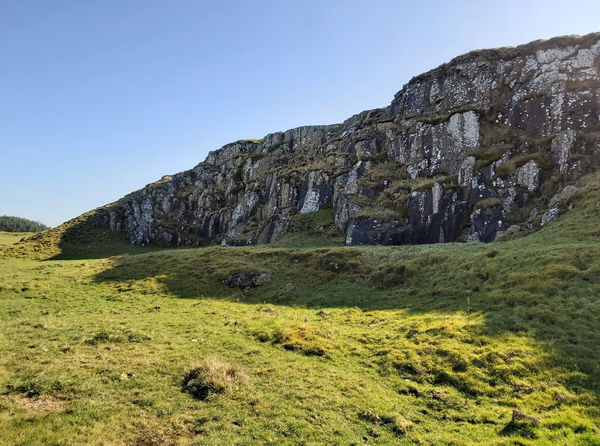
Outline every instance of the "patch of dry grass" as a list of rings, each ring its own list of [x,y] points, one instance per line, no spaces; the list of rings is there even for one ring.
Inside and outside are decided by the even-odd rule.
[[[41,414],[53,412],[61,412],[65,410],[67,406],[66,402],[50,397],[30,398],[20,394],[16,394],[14,395],[10,395],[9,400],[19,408],[29,413],[36,414]]]
[[[204,400],[214,394],[228,393],[233,391],[243,384],[247,381],[247,374],[238,366],[214,357],[207,357],[190,369],[184,377],[182,386],[185,391],[198,399]]]

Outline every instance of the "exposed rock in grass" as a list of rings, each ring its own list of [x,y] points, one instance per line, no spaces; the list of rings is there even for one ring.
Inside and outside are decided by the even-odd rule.
[[[271,280],[271,274],[267,272],[255,271],[245,271],[241,272],[237,272],[229,276],[222,281],[224,284],[232,288],[236,288],[243,289],[257,287],[269,283]]]
[[[518,409],[514,409],[512,413],[512,422],[516,422],[523,421],[529,422],[533,424],[539,424],[541,421],[541,419],[537,417],[528,414],[523,411]]]
[[[551,198],[548,205],[548,209],[543,213],[540,224],[543,226],[549,222],[556,220],[561,212],[561,208],[578,190],[576,186],[572,185],[567,185],[557,193]]]

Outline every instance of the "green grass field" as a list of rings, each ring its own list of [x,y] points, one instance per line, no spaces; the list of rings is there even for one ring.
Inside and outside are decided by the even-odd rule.
[[[600,445],[600,181],[594,176],[586,178],[570,205],[575,206],[558,221],[523,238],[490,244],[454,244],[390,247],[309,247],[292,237],[280,246],[220,247],[168,250],[134,248],[116,243],[99,250],[92,245],[65,247],[43,260],[44,249],[32,242],[6,247],[0,270],[0,445],[206,445],[253,444],[560,445]],[[230,362],[247,378],[228,390],[199,400],[183,390],[183,379],[194,364],[206,358]],[[273,280],[253,289],[231,289],[221,281],[239,272],[269,272]]]
[[[5,245],[10,245],[14,244],[18,242],[22,239],[31,235],[33,233],[19,232],[4,232],[0,231],[0,246]]]

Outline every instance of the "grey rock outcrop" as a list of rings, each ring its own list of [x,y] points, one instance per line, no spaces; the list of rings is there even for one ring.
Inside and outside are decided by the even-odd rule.
[[[541,218],[540,225],[543,226],[549,222],[553,221],[558,219],[560,212],[560,207],[561,203],[569,198],[577,191],[577,187],[573,185],[568,185],[563,188],[551,198],[548,204],[548,208],[543,214]]]
[[[523,224],[540,225],[529,208],[541,206],[544,224],[556,216],[548,201],[553,195],[599,165],[600,153],[600,33],[579,37],[562,37],[516,47],[471,52],[413,79],[398,93],[388,107],[362,112],[337,125],[303,127],[267,135],[263,139],[238,141],[210,153],[205,161],[188,171],[168,176],[97,211],[107,228],[126,233],[132,244],[162,244],[175,245],[271,243],[293,230],[292,216],[332,208],[332,222],[344,236],[347,244],[383,244],[432,243],[465,240],[493,241],[498,232],[505,232],[521,217]]]
[[[246,271],[242,272],[238,272],[231,275],[223,280],[224,284],[232,288],[237,288],[244,289],[256,287],[269,283],[271,280],[271,274],[267,272],[253,271]]]

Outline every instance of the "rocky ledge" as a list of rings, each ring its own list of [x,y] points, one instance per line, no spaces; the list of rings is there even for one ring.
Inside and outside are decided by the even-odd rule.
[[[415,77],[397,93],[389,107],[362,112],[339,124],[303,127],[268,135],[260,140],[237,141],[210,153],[206,160],[190,170],[160,180],[96,211],[96,224],[126,233],[132,244],[196,245],[201,244],[250,244],[275,242],[294,229],[294,216],[331,208],[332,222],[348,244],[389,244],[430,243],[473,240],[489,242],[504,234],[538,226],[558,217],[557,202],[580,176],[597,168],[600,155],[600,32],[581,37],[571,36],[533,42],[519,47],[476,51],[459,57],[427,73]]]

